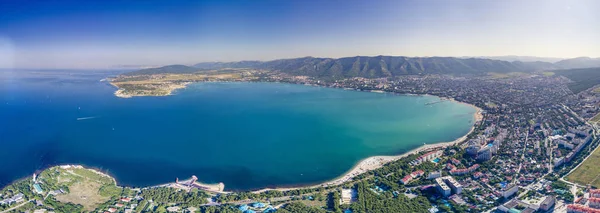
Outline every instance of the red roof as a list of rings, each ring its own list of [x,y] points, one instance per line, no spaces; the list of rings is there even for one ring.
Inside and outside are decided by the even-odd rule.
[[[410,175],[406,175],[402,180],[403,183],[405,184],[412,180],[412,177]]]
[[[589,213],[600,213],[600,209],[596,209],[588,207],[583,205],[575,204],[571,204],[567,205],[567,211],[573,211]]]
[[[424,174],[424,171],[423,170],[419,170],[414,172],[413,173],[412,171],[411,176],[415,177],[420,176]]]
[[[600,197],[600,189],[590,189],[590,195],[593,197]]]
[[[600,203],[600,198],[592,197],[591,196],[588,200],[591,202],[593,202]]]

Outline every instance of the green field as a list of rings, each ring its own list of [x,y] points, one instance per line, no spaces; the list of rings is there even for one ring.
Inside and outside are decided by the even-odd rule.
[[[592,118],[588,121],[595,123],[596,123],[600,122],[600,113],[597,114]]]
[[[600,188],[600,166],[597,165],[600,163],[600,149],[596,149],[589,158],[584,161],[578,168],[566,177],[566,180],[577,183],[583,185],[590,184],[595,187]]]
[[[63,189],[67,191],[67,193],[61,194],[55,196],[56,201],[63,203],[69,203],[81,205],[87,211],[91,211],[98,207],[101,204],[109,200],[111,197],[116,196],[121,193],[122,189],[121,187],[116,186],[115,180],[108,176],[102,175],[91,170],[82,168],[70,168],[66,169],[58,167],[53,167],[42,172],[39,176],[38,180],[42,182],[42,186],[48,191]]]
[[[556,74],[554,72],[550,72],[549,71],[541,73],[545,76],[552,76]]]

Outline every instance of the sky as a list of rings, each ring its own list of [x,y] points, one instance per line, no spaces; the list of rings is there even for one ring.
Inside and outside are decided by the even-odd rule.
[[[74,1],[70,0],[0,0],[0,68],[95,69],[154,66],[172,64],[191,64],[212,61],[268,60],[309,56],[318,57],[333,57],[390,55],[399,56],[494,56],[513,55],[570,58],[579,56],[600,57],[600,0],[441,0],[437,1],[429,0],[300,0],[296,1],[226,0],[189,1],[185,0]]]

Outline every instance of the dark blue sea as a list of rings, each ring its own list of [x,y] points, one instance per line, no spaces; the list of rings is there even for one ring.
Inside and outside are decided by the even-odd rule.
[[[117,75],[121,71],[5,70],[0,72],[0,187],[50,166],[61,164],[80,164],[99,169],[115,177],[119,185],[134,186],[150,186],[196,175],[200,181],[208,183],[224,182],[227,190],[245,190],[276,186],[280,187],[313,184],[329,180],[344,174],[362,159],[370,156],[402,154],[423,144],[453,140],[466,134],[472,126],[475,109],[470,106],[449,101],[431,105],[426,104],[440,99],[433,96],[409,96],[351,91],[338,89],[275,83],[195,83],[166,97],[149,97],[119,98],[114,96],[115,88],[101,79]]]

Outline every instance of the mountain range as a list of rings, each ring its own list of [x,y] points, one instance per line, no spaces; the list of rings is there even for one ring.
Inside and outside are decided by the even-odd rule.
[[[554,63],[563,60],[567,58],[548,57],[525,56],[507,55],[505,56],[481,56],[463,57],[460,58],[483,58],[487,59],[500,60],[512,62],[514,61],[529,62],[545,62]]]
[[[433,57],[376,56],[356,56],[341,58],[322,58],[308,57],[267,61],[212,62],[199,63],[192,66],[178,65],[172,65],[156,68],[144,69],[128,73],[127,75],[166,73],[189,73],[201,71],[228,68],[247,68],[277,71],[294,75],[301,75],[326,78],[364,77],[371,78],[396,76],[400,75],[429,74],[475,74],[493,72],[505,73],[512,72],[525,72],[549,70],[581,68],[600,67],[600,58],[594,58],[584,57],[561,60],[554,63],[539,61],[509,61],[481,58]]]

